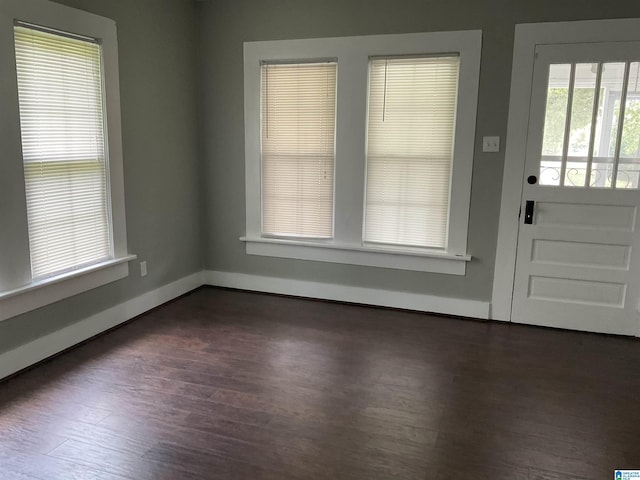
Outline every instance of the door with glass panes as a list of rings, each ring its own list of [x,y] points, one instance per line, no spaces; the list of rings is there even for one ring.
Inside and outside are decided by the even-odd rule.
[[[638,231],[638,209],[640,201],[640,43],[624,42],[537,46],[536,50],[519,229],[512,313],[514,322],[606,333],[637,335],[640,280],[640,247]]]

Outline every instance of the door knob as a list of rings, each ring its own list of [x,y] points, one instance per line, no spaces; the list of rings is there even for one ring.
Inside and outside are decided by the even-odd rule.
[[[532,185],[537,183],[537,177],[534,175],[532,175],[527,178],[527,180],[528,184]]]
[[[533,222],[534,206],[535,202],[531,200],[527,200],[526,203],[525,207],[525,211],[524,224],[532,224]]]

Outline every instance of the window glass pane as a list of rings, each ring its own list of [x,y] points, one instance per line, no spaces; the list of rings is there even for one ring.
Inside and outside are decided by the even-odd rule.
[[[326,238],[333,237],[334,142],[335,132],[337,64],[333,62],[321,63],[289,64],[264,64],[261,69],[261,93],[262,123],[261,129],[262,165],[262,232],[268,235]]]
[[[594,100],[598,65],[590,63],[588,64],[576,64],[575,69],[574,84],[571,111],[571,124],[568,143],[564,185],[570,186],[584,187],[586,183],[587,168],[591,135]]]
[[[370,70],[365,227],[364,241],[400,245],[440,248],[446,247],[449,207],[449,197],[457,96],[459,60],[457,56],[420,58],[387,58],[370,60]]]
[[[596,135],[594,143],[593,160],[589,186],[599,188],[611,188],[615,152],[620,108],[620,97],[622,92],[625,70],[625,63],[603,63],[600,94],[601,99],[599,103],[598,116],[596,123]]]
[[[572,64],[550,65],[540,175],[540,185],[579,187],[613,188],[612,176],[616,175],[615,188],[638,188],[640,171],[639,150],[640,127],[636,128],[636,118],[640,109],[640,92],[638,88],[638,62],[630,63],[628,71],[624,62],[614,62],[599,64],[574,64],[574,82],[570,86]],[[618,134],[620,123],[621,101],[625,102],[624,125],[622,135]],[[567,120],[566,113],[568,102],[571,115],[569,131],[565,131]],[[629,73],[627,95],[623,98],[625,73]],[[594,113],[594,103],[597,97],[598,104]]]
[[[103,100],[100,46],[96,43],[20,26],[14,28],[21,129],[32,271],[34,279],[87,265],[111,257],[110,231],[106,189],[106,166],[103,115]]]
[[[639,184],[640,158],[640,62],[634,62],[630,64],[629,73],[629,77],[625,107],[623,131],[621,140],[619,164],[617,173],[616,188],[638,188]]]
[[[539,180],[540,185],[560,185],[560,180],[563,152],[571,68],[571,64],[554,64],[549,66],[549,75],[546,104],[542,153]]]

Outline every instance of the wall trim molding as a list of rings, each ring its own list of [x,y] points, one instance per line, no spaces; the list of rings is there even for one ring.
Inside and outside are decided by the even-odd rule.
[[[135,317],[199,287],[203,284],[203,272],[197,272],[100,312],[76,323],[6,352],[0,355],[0,379],[7,377],[93,337],[109,329],[117,326]]]
[[[472,300],[386,290],[298,280],[219,271],[204,271],[204,283],[208,285],[254,291],[353,303],[396,308],[418,311],[484,319],[489,319],[490,303],[478,300]]]
[[[0,380],[23,370],[163,304],[204,285],[239,289],[244,290],[377,306],[484,319],[489,319],[490,302],[437,296],[352,286],[237,273],[206,270],[192,274],[114,306],[80,321],[8,351],[0,355]]]

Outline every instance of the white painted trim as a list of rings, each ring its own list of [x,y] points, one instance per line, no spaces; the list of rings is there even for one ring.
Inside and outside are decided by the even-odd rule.
[[[251,42],[244,43],[244,80],[246,203],[246,237],[254,239],[262,236],[261,201],[260,66],[262,61],[300,61],[306,59],[338,59],[336,129],[336,148],[334,241],[338,244],[355,249],[362,246],[365,189],[367,85],[369,57],[378,55],[439,54],[460,53],[460,65],[454,153],[452,166],[449,220],[446,252],[452,256],[466,256],[471,183],[474,147],[482,38],[482,30],[471,30],[390,35],[381,35]],[[277,257],[298,258],[300,249],[288,248],[282,244]],[[420,269],[442,273],[439,261],[435,263],[433,271],[424,263]],[[388,258],[379,261],[390,268],[402,268],[399,264],[392,266]],[[342,263],[340,254],[324,261]],[[324,259],[332,255],[329,251],[313,254]],[[316,248],[317,243],[309,241],[309,249]]]
[[[127,277],[129,273],[128,262],[138,258],[134,255],[128,255],[122,258],[112,259],[59,275],[30,283],[11,290],[0,292],[0,322],[24,313],[106,284]]]
[[[466,271],[466,262],[471,260],[471,255],[452,255],[443,252],[413,249],[388,249],[376,246],[366,246],[340,245],[332,243],[313,243],[309,241],[302,241],[271,238],[252,238],[240,237],[241,241],[245,242],[247,254],[335,263],[369,266],[415,271],[424,271],[457,275],[464,275]]]
[[[103,311],[81,321],[9,351],[0,355],[0,379],[4,378],[103,332],[192,290],[202,285],[202,271],[188,276]]]
[[[358,287],[216,271],[200,271],[98,313],[76,323],[4,353],[0,354],[0,379],[9,376],[121,324],[156,307],[203,285],[215,286],[345,302],[485,319],[489,319],[489,302]]]
[[[116,22],[104,17],[46,0],[0,0],[0,83],[2,90],[0,97],[0,109],[3,113],[3,122],[0,126],[0,140],[7,165],[3,165],[3,174],[0,178],[0,217],[4,220],[0,231],[0,291],[15,290],[32,281],[28,247],[29,243],[22,157],[13,28],[15,19],[41,26],[94,38],[100,41],[102,54],[104,85],[104,114],[106,118],[108,165],[107,193],[109,202],[110,226],[112,238],[112,257],[119,259],[128,257],[125,210],[125,197],[123,165],[117,33]],[[14,316],[5,313],[3,304],[1,317]]]
[[[510,321],[519,224],[518,213],[520,209],[527,142],[527,135],[535,49],[537,45],[547,44],[628,41],[638,40],[640,29],[640,19],[624,19],[620,20],[604,20],[527,24],[516,25],[515,34],[509,114],[498,238],[494,276],[491,319]]]
[[[489,319],[489,303],[484,301],[443,297],[420,294],[316,282],[216,271],[204,271],[204,281],[207,285],[247,290],[345,302],[452,315],[484,319]]]

